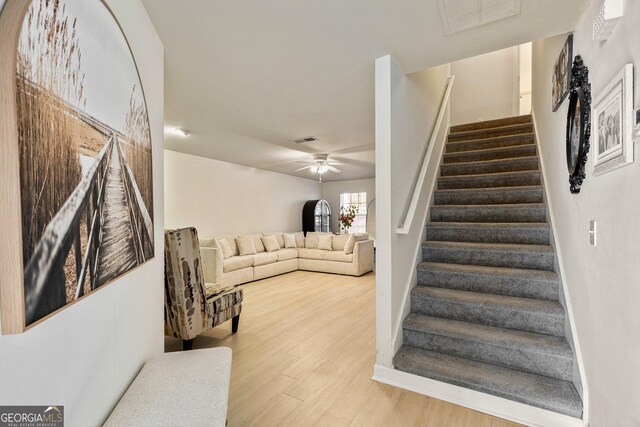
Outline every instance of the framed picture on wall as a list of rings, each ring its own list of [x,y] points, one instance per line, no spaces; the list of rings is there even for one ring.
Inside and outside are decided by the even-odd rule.
[[[153,181],[152,174],[152,142],[145,98],[137,67],[126,39],[110,10],[101,0],[31,0],[7,3],[0,14],[0,87],[13,88],[14,94],[1,94],[0,150],[6,157],[0,175],[5,192],[16,199],[0,207],[0,219],[17,231],[5,245],[13,251],[4,251],[0,257],[3,331],[13,333],[30,327],[108,284],[154,257]]]
[[[593,108],[593,130],[595,150],[594,174],[598,175],[628,164],[633,163],[633,128],[634,124],[633,117],[633,64],[626,64],[610,83],[599,93]]]
[[[573,35],[569,35],[555,63],[552,74],[552,111],[556,111],[566,97],[569,92],[570,86],[571,71],[573,54],[572,48],[573,44]]]

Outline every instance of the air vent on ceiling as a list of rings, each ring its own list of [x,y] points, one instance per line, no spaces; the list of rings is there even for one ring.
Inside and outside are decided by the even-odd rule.
[[[513,16],[520,14],[521,8],[521,0],[438,0],[441,15],[446,35],[466,30]]]
[[[302,138],[300,139],[294,140],[294,142],[299,144],[301,143],[305,143],[317,141],[319,140],[318,138],[313,136],[309,136],[309,137]]]

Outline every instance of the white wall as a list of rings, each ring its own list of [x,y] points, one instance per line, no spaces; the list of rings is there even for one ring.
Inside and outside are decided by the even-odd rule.
[[[328,201],[331,207],[332,213],[331,222],[332,232],[339,232],[340,230],[338,218],[340,211],[340,193],[352,193],[367,192],[367,206],[375,197],[375,178],[371,178],[369,179],[364,179],[337,181],[323,182],[322,187],[322,198]]]
[[[517,47],[505,49],[451,63],[451,74],[455,75],[455,83],[452,90],[451,99],[451,124],[455,125],[518,115],[517,102],[519,89],[517,83],[517,78],[519,70]]]
[[[409,288],[416,285],[416,250],[423,238],[426,213],[430,200],[427,194],[422,194],[415,219],[408,235],[399,235],[395,232],[406,213],[414,187],[414,183],[422,163],[445,89],[446,81],[450,73],[449,64],[406,75],[389,55],[376,60],[376,208],[377,222],[376,311],[377,364],[390,368],[395,350],[393,335],[398,331]],[[445,118],[444,134],[449,119],[448,114]]]
[[[119,21],[130,44],[137,62],[145,92],[153,140],[154,205],[156,253],[155,258],[111,284],[69,307],[23,334],[0,337],[0,405],[64,405],[66,426],[100,426],[146,360],[163,352],[163,104],[163,48],[141,2],[137,0],[107,0],[108,4]]]
[[[228,234],[240,234],[267,231],[296,231],[302,228],[302,209],[306,200],[321,199],[322,192],[320,183],[314,180],[296,177],[202,157],[165,150],[165,228],[176,228],[194,226],[198,229],[199,237],[210,237]]]
[[[579,195],[569,194],[564,141],[568,100],[564,102],[556,113],[551,113],[551,69],[566,39],[564,35],[535,42],[533,46],[533,107],[539,133],[540,153],[545,165],[545,179],[555,223],[556,241],[562,255],[567,295],[572,304],[578,341],[582,355],[588,391],[588,419],[590,426],[640,426],[640,333],[640,312],[638,302],[640,298],[640,198],[638,188],[640,181],[639,145],[635,144],[636,160],[633,164],[597,177],[593,175],[593,146],[586,167],[586,177]],[[600,2],[593,2],[574,34],[574,55],[581,55],[589,69],[593,100],[626,63],[633,62],[635,66],[635,105],[640,98],[639,72],[640,50],[638,23],[640,19],[640,1],[626,0],[624,4],[624,16],[614,35],[606,42],[592,42],[592,22]],[[598,247],[590,246],[588,232],[591,219],[598,221]]]

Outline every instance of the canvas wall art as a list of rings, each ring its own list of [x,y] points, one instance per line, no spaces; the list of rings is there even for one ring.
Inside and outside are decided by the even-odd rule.
[[[552,111],[556,111],[559,107],[569,92],[570,86],[570,82],[573,53],[573,35],[569,35],[555,63],[552,74]]]
[[[20,204],[22,223],[22,248],[25,326],[32,324],[125,274],[154,256],[152,156],[151,136],[144,95],[137,69],[126,39],[108,7],[99,0],[31,0],[18,36],[16,80],[16,109],[19,158]]]
[[[598,96],[594,105],[593,120],[593,130],[595,150],[594,174],[601,174],[633,162],[633,64],[627,64],[603,90]]]

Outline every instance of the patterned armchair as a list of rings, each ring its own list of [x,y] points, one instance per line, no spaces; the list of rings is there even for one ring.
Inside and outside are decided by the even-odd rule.
[[[197,232],[195,228],[187,228],[176,230],[165,230],[165,335],[177,337],[183,339],[183,349],[188,350],[192,349],[193,340],[197,335],[232,318],[232,333],[237,332],[242,305],[243,295],[242,289],[236,289],[232,286],[224,286],[220,284],[205,284],[202,269]]]

